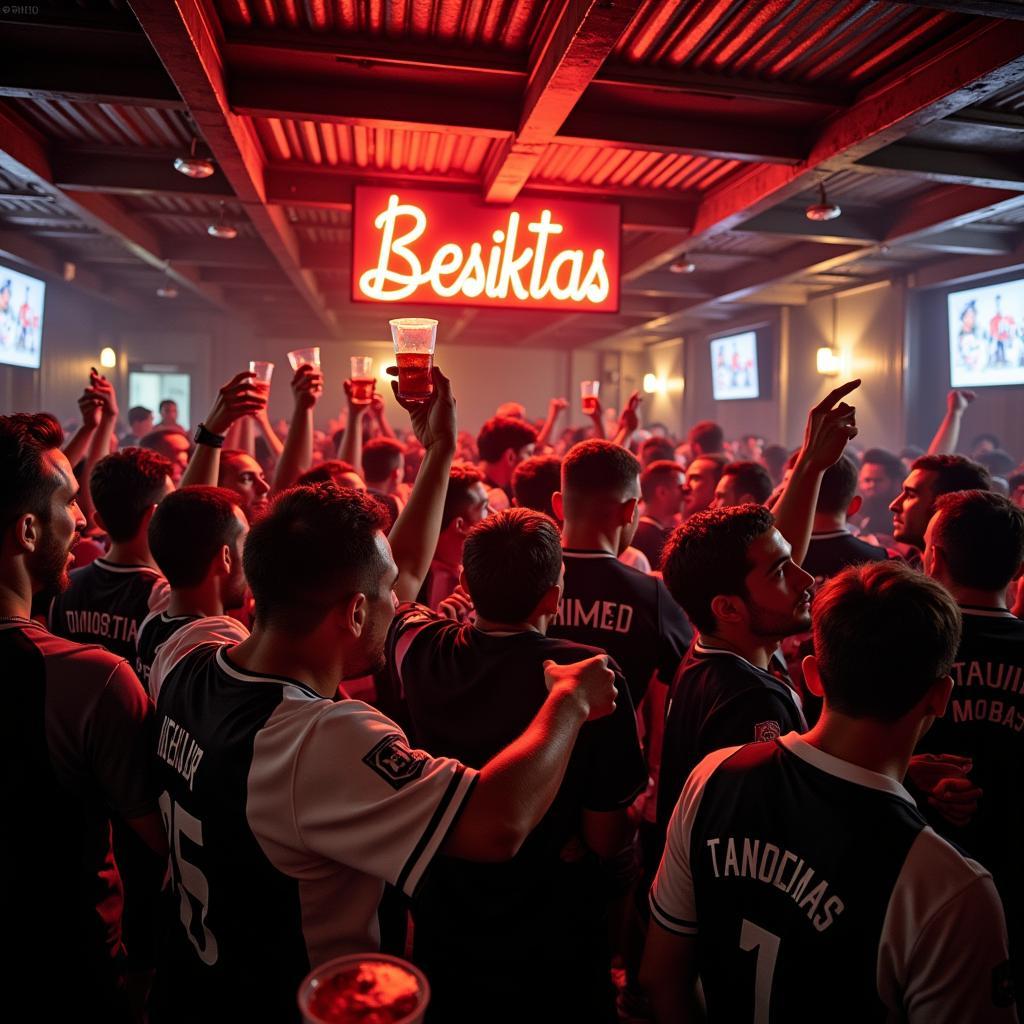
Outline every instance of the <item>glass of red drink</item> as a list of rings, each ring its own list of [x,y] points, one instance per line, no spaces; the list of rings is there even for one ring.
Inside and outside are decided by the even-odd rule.
[[[432,372],[432,358],[435,346],[438,321],[424,318],[402,318],[389,321],[392,333],[398,371],[398,396],[407,401],[428,401],[433,391]]]
[[[352,400],[354,404],[365,405],[369,404],[372,400],[375,388],[375,380],[373,372],[373,361],[372,357],[354,356],[350,358],[351,368],[351,386]]]
[[[257,361],[249,361],[249,372],[254,374],[253,384],[261,393],[265,397],[269,396],[271,380],[275,364],[273,362]]]
[[[583,412],[587,415],[593,415],[597,410],[597,405],[600,382],[595,380],[580,381],[581,403]]]
[[[421,971],[411,963],[386,954],[353,954],[328,961],[312,971],[301,983],[298,992],[298,1004],[305,1024],[421,1024],[430,998],[429,984]]]
[[[293,371],[297,371],[301,365],[309,365],[319,372],[320,368],[320,350],[319,346],[312,346],[310,347],[294,350],[288,353],[289,362]]]

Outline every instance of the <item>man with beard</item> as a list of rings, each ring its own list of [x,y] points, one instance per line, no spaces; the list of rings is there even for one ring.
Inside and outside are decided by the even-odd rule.
[[[156,510],[149,525],[149,541],[153,556],[171,587],[167,609],[152,614],[143,622],[138,639],[139,676],[155,700],[164,676],[159,665],[152,673],[161,645],[180,630],[187,628],[191,639],[237,643],[248,637],[250,633],[239,621],[226,615],[226,610],[242,606],[247,588],[241,557],[249,526],[237,493],[227,489],[194,485],[169,495]]]
[[[77,486],[70,464],[60,449],[62,434],[58,422],[46,414],[0,416],[0,663],[4,665],[6,733],[0,764],[5,783],[0,804],[6,825],[0,836],[0,856],[9,875],[0,904],[6,920],[16,926],[16,940],[4,954],[2,975],[8,982],[45,995],[47,1015],[122,1022],[130,1019],[121,976],[125,952],[121,938],[122,888],[111,845],[111,813],[127,823],[155,852],[166,853],[152,776],[152,706],[128,663],[101,647],[59,639],[30,618],[33,594],[67,586],[71,547],[86,524],[76,502]],[[59,959],[60,984],[54,985],[54,958]]]
[[[294,991],[307,970],[339,954],[375,950],[379,942],[376,912],[385,880],[412,896],[437,852],[472,860],[500,860],[512,857],[555,799],[582,723],[613,712],[616,693],[605,655],[544,670],[549,697],[523,734],[478,771],[410,747],[400,728],[374,708],[338,694],[339,681],[373,672],[383,665],[385,640],[399,599],[412,600],[426,574],[439,530],[444,493],[456,442],[455,405],[449,382],[434,365],[434,394],[428,403],[405,404],[426,454],[410,499],[387,540],[382,507],[365,493],[325,484],[285,491],[250,532],[244,548],[244,569],[255,600],[255,633],[237,646],[186,642],[182,630],[164,645],[169,667],[158,698],[157,754],[162,810],[172,848],[171,881],[181,920],[173,925],[150,1017],[163,1021],[298,1020]]]

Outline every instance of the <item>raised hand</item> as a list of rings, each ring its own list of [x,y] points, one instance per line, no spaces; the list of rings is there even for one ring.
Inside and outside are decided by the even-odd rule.
[[[399,396],[397,379],[391,381],[392,390],[399,405],[408,412],[414,434],[427,451],[436,444],[448,445],[451,451],[455,452],[457,441],[456,403],[449,380],[435,364],[432,368],[433,392],[427,401],[407,401]],[[387,367],[387,374],[396,377],[398,373],[397,366]]]
[[[908,775],[913,785],[927,795],[928,804],[952,824],[961,827],[969,823],[976,811],[983,791],[967,776],[973,766],[971,758],[950,754],[918,754],[911,758]]]
[[[975,400],[976,394],[973,390],[951,390],[947,395],[947,408],[950,413],[958,414],[962,414],[969,404]]]
[[[586,660],[566,665],[559,665],[550,660],[544,662],[545,683],[549,691],[565,691],[580,704],[586,715],[586,720],[590,721],[609,715],[615,710],[617,693],[614,674],[608,667],[608,655],[597,655]]]
[[[439,603],[437,611],[446,617],[459,622],[469,622],[474,612],[474,607],[471,597],[460,584],[453,593]]]
[[[243,371],[236,375],[219,389],[218,395],[209,413],[204,421],[204,427],[213,433],[223,435],[235,421],[246,415],[257,414],[267,406],[267,392],[257,387],[254,380],[255,375],[249,371]]]
[[[551,398],[549,404],[549,416],[555,416],[569,407],[569,403],[567,399],[563,397]]]
[[[295,371],[291,383],[296,409],[303,410],[313,408],[323,392],[323,378],[321,372],[309,364],[303,364]]]
[[[93,431],[99,424],[103,406],[102,402],[95,394],[91,388],[87,388],[79,398],[77,403],[82,416],[83,427]]]
[[[108,380],[93,367],[90,367],[90,383],[83,396],[90,395],[97,403],[100,410],[101,418],[116,420],[118,413],[118,407],[114,387]]]
[[[841,456],[847,444],[858,432],[855,419],[855,407],[846,404],[841,400],[861,384],[860,378],[848,382],[835,389],[811,410],[808,418],[803,445],[799,457],[803,464],[821,472],[835,464]]]
[[[619,429],[626,432],[627,436],[637,430],[639,423],[637,412],[637,408],[642,401],[642,394],[638,391],[634,391],[630,396],[619,418]]]

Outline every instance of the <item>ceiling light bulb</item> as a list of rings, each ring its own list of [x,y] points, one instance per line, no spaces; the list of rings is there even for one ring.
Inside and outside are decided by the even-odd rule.
[[[165,285],[157,288],[156,292],[157,296],[163,299],[173,299],[178,297],[178,289],[172,285]]]
[[[693,272],[697,269],[695,263],[684,254],[681,257],[669,265],[669,271],[676,274],[688,274]]]
[[[193,179],[202,179],[212,176],[215,172],[215,166],[210,159],[196,156],[196,139],[193,137],[188,155],[175,158],[173,166],[178,172]]]
[[[236,238],[238,234],[238,229],[232,224],[227,221],[225,217],[225,204],[221,202],[218,220],[208,226],[207,231],[209,235],[215,238],[230,240]]]
[[[828,201],[823,182],[819,182],[820,202],[807,206],[805,213],[806,218],[813,221],[827,221],[832,220],[840,216],[842,212],[840,205]]]

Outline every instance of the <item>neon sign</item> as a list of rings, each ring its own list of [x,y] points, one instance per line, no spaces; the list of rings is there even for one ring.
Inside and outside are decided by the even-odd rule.
[[[352,296],[354,301],[479,306],[520,309],[553,309],[577,312],[614,312],[618,310],[620,214],[615,204],[570,200],[522,199],[510,206],[492,206],[471,195],[429,190],[362,186],[356,189],[353,224]]]

